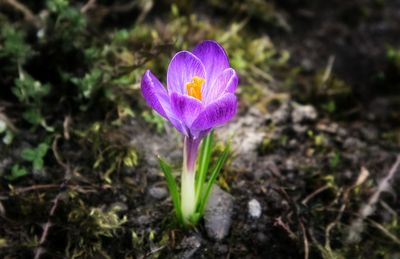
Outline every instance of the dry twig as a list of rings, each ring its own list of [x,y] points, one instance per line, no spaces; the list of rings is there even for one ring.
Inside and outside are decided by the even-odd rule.
[[[96,5],[96,0],[90,0],[83,6],[82,6],[81,10],[80,8],[81,13],[85,13]]]
[[[373,214],[376,209],[376,205],[379,200],[381,193],[390,190],[391,186],[390,182],[393,178],[395,174],[398,170],[400,165],[400,155],[398,155],[395,162],[386,176],[386,177],[381,180],[376,190],[365,205],[361,207],[358,218],[353,221],[350,227],[347,241],[350,243],[355,243],[359,241],[361,233],[363,230],[363,224],[366,218]]]
[[[0,3],[4,3],[12,7],[16,10],[22,13],[27,21],[32,22],[35,27],[39,28],[41,24],[41,22],[39,18],[35,15],[33,13],[27,6],[23,4],[16,0],[0,0]]]

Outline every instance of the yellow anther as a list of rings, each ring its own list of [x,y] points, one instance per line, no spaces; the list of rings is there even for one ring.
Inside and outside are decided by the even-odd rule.
[[[187,92],[188,95],[193,97],[199,100],[202,100],[202,94],[201,90],[202,86],[205,81],[205,79],[196,76],[192,78],[192,82],[189,82],[186,84]]]

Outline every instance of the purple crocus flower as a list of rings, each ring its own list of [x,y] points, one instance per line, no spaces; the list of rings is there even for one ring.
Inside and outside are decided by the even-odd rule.
[[[239,80],[235,71],[230,67],[228,58],[223,48],[216,41],[204,41],[195,47],[192,52],[186,51],[181,51],[175,54],[169,65],[167,75],[167,88],[148,70],[144,73],[141,85],[143,95],[149,105],[162,116],[172,123],[176,129],[184,135],[183,167],[181,181],[181,203],[183,220],[188,224],[196,213],[198,199],[201,190],[195,190],[195,169],[198,150],[199,145],[203,137],[207,135],[212,129],[227,122],[236,114],[237,104],[237,98],[234,94]]]
[[[228,58],[224,50],[221,45],[214,41],[207,40],[202,42],[194,48],[192,52],[186,51],[180,51],[173,57],[169,65],[167,75],[167,90],[163,85],[148,69],[141,80],[141,87],[142,93],[148,104],[162,116],[172,123],[173,126],[185,136],[185,152],[184,156],[186,161],[185,165],[188,171],[193,171],[197,155],[198,146],[201,140],[210,130],[227,122],[236,114],[237,106],[237,99],[234,93],[238,84],[238,76],[234,69],[230,67]]]

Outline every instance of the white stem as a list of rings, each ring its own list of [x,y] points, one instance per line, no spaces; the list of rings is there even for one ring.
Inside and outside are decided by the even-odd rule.
[[[196,211],[196,204],[195,181],[196,163],[198,148],[200,141],[189,137],[184,138],[183,163],[181,182],[181,207],[184,220],[186,224],[190,224],[191,219],[194,215]]]
[[[184,167],[182,172],[181,187],[181,200],[182,212],[184,220],[188,223],[190,222],[188,222],[191,217],[195,213],[196,205],[195,184],[195,176],[194,172],[190,172],[184,169],[187,169]]]

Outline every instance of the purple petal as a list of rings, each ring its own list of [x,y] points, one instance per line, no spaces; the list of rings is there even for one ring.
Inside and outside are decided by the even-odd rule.
[[[150,70],[147,70],[144,74],[141,81],[141,90],[144,97],[148,105],[152,107],[155,110],[162,116],[168,119],[167,113],[170,113],[171,109],[170,102],[168,94],[166,90],[160,81],[152,74]]]
[[[235,70],[231,68],[227,68],[218,76],[206,93],[206,94],[203,99],[205,105],[207,105],[213,102],[219,98],[227,92],[233,94],[235,91],[238,84],[238,78],[237,74]]]
[[[196,56],[191,53],[187,51],[181,51],[176,54],[172,59],[169,65],[167,75],[167,83],[169,95],[175,92],[182,95],[186,94],[186,85],[188,82],[192,82],[193,77],[197,76],[198,77],[205,79],[206,74],[204,66],[200,60]]]
[[[150,70],[147,70],[143,76],[141,83],[141,87],[142,93],[148,105],[152,107],[155,110],[162,116],[171,122],[175,128],[183,134],[188,135],[187,131],[183,124],[176,118],[171,109],[170,98],[166,90],[159,80],[152,74]]]
[[[222,125],[229,121],[236,113],[237,107],[237,99],[235,95],[230,93],[228,93],[223,96],[206,107],[199,115],[194,121],[191,126],[191,129],[198,131],[209,129]]]
[[[192,53],[199,58],[205,67],[207,76],[204,89],[203,90],[203,95],[207,95],[207,91],[212,85],[214,81],[225,69],[230,67],[228,58],[222,46],[220,46],[216,41],[207,40],[199,44],[193,49]]]
[[[190,96],[185,95],[181,95],[177,93],[172,93],[171,98],[171,103],[172,109],[176,117],[177,118],[182,121],[185,126],[189,128],[193,121],[200,113],[203,109],[203,107],[202,103],[198,100]]]

